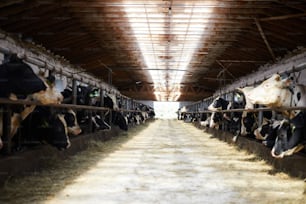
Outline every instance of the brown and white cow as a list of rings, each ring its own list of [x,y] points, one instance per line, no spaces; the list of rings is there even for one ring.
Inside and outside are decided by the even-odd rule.
[[[295,85],[294,87],[290,86],[292,83],[291,79],[289,78],[282,79],[279,74],[273,74],[270,78],[264,81],[259,85],[247,93],[247,97],[249,101],[253,104],[258,104],[273,108],[285,107],[296,106],[302,105],[306,103],[306,100],[302,99],[302,100],[293,97],[298,95],[298,93],[305,92],[303,85]],[[292,118],[294,115],[290,116],[288,112],[284,110],[283,114]]]

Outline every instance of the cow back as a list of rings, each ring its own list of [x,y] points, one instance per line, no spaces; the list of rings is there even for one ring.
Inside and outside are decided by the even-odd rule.
[[[47,87],[41,78],[35,74],[31,67],[18,58],[14,58],[6,63],[0,65],[0,97],[8,97],[12,93],[20,97],[20,98],[24,98],[28,95],[38,92],[42,90],[46,90]]]

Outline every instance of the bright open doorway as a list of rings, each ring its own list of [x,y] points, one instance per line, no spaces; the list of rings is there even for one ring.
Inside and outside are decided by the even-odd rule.
[[[155,116],[156,118],[167,119],[176,119],[177,117],[177,111],[179,108],[180,103],[178,102],[160,102],[156,101],[158,102],[154,102],[154,110],[156,115]]]

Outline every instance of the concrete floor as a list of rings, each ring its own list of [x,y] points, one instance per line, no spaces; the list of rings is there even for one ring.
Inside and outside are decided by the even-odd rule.
[[[304,184],[302,180],[293,179],[282,173],[273,173],[273,169],[263,161],[256,159],[254,155],[250,155],[216,139],[189,124],[174,120],[157,120],[127,142],[122,145],[118,150],[112,153],[107,157],[102,159],[92,168],[82,175],[60,192],[43,203],[56,204],[99,203],[108,204],[123,203],[140,204],[153,203],[175,204],[232,203],[304,203]]]

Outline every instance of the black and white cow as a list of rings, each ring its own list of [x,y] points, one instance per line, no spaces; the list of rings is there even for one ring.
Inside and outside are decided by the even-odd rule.
[[[98,89],[94,89],[89,86],[85,86],[79,85],[77,87],[77,105],[86,105],[91,106],[89,105],[99,106],[98,102],[95,99],[98,97],[97,94]],[[89,118],[90,116],[88,112],[89,111],[83,110],[77,112],[75,129],[79,130],[81,133],[81,129],[78,123],[85,128],[88,124],[90,119]],[[93,125],[91,130],[92,132],[96,130],[104,129],[108,128],[107,124],[103,121],[99,114],[98,114],[94,111],[92,111],[91,120]],[[67,104],[72,104],[73,101],[72,96],[72,89],[68,87],[61,92],[64,98],[63,102]]]
[[[252,108],[253,109],[259,106],[254,104],[253,104],[248,97],[248,94],[255,88],[253,87],[250,86],[242,88],[238,88],[235,90],[239,92],[237,93],[240,93],[240,97],[243,102],[241,107],[245,109],[242,113],[241,118],[241,126],[240,135],[244,136],[248,136],[253,138],[255,135],[255,138],[260,138],[260,132],[262,132],[262,134],[266,134],[272,118],[272,111],[263,111],[263,120],[264,124],[258,124],[258,113],[252,112]],[[237,138],[233,139],[237,141]]]
[[[201,113],[200,118],[200,126],[202,126],[206,128],[208,128],[210,123],[211,118],[211,114],[207,113]]]
[[[305,137],[306,139],[306,114],[304,111],[299,113],[295,117],[289,120],[284,120],[278,128],[277,131],[277,135],[274,146],[273,147],[271,151],[272,156],[276,158],[282,158],[285,156],[289,156],[303,149],[304,149],[305,144],[306,142]]]
[[[127,131],[128,129],[128,125],[127,121],[124,116],[122,112],[119,110],[119,106],[118,106],[116,97],[115,95],[110,93],[106,93],[106,94],[104,97],[104,107],[107,107],[111,109],[111,117],[109,113],[106,117],[106,119],[109,119],[110,116],[112,120],[111,120],[113,124],[117,126],[121,129]]]
[[[228,101],[220,97],[218,97],[213,100],[213,102],[208,106],[208,110],[213,111],[212,113],[209,127],[219,129],[220,123],[224,120],[230,121],[230,118],[228,114],[227,113],[215,112],[221,110],[226,110],[230,109],[231,105],[232,104]]]
[[[24,99],[30,101],[34,101],[39,102],[43,104],[57,104],[61,102],[63,98],[61,94],[55,89],[53,83],[55,78],[50,75],[47,79],[41,76],[35,74],[31,67],[20,59],[15,55],[12,55],[8,57],[8,61],[1,65],[0,66],[0,98],[8,98],[12,100],[20,99]],[[12,106],[11,127],[9,136],[12,138],[16,133],[20,125],[21,121],[25,119],[35,108],[35,105],[27,106],[15,105],[17,106]],[[1,138],[3,130],[1,128],[0,133],[0,150],[3,145]],[[0,114],[0,123],[3,124],[2,114]]]
[[[127,131],[128,127],[127,123],[123,115],[119,110],[119,109],[115,95],[110,93],[105,93],[104,98],[104,107],[111,108],[111,114],[106,114],[105,120],[103,120],[97,112],[92,111],[91,121],[92,119],[93,128],[94,129],[90,131],[98,130],[109,129],[110,126],[105,121],[109,121],[110,116],[111,118],[111,122],[115,125],[119,126],[120,129]],[[77,105],[85,105],[101,107],[100,95],[101,93],[98,88],[93,88],[89,86],[85,86],[79,85],[77,88]],[[80,111],[77,116],[79,123],[87,125],[89,121],[89,115],[87,111]],[[71,98],[72,92],[66,89],[61,93],[67,98]],[[72,103],[72,100],[65,102]]]
[[[82,130],[79,125],[77,120],[76,113],[71,109],[67,109],[69,110],[64,110],[63,109],[62,114],[64,114],[64,118],[67,124],[68,133],[71,135],[79,135],[82,131]]]
[[[224,99],[220,97],[218,97],[208,106],[208,110],[209,110],[213,111],[211,115],[210,123],[209,127],[219,129],[219,127],[222,122],[227,124],[228,128],[229,131],[235,135],[239,134],[240,130],[240,128],[241,112],[226,113],[216,112],[219,110],[223,110],[236,109],[240,108],[240,104],[236,101],[231,102]]]
[[[306,86],[299,84],[293,84],[291,78],[283,78],[278,74],[274,74],[268,79],[263,82],[258,86],[251,91],[248,95],[249,100],[254,104],[261,104],[271,108],[292,107],[306,106]],[[305,121],[304,111],[298,110],[282,110],[281,112],[288,120],[294,127],[292,130],[292,136],[288,137],[285,133],[287,132],[286,129],[291,126],[284,125],[285,128],[280,127],[278,132],[277,139],[271,152],[272,156],[277,157],[282,157],[290,154],[284,152],[289,152],[293,153],[304,148],[300,148],[302,147],[306,140],[304,133]]]
[[[179,108],[177,112],[178,116],[178,120],[185,120],[186,119],[186,115],[187,111],[188,111],[186,106],[182,106],[184,107]]]
[[[71,144],[69,138],[68,132],[68,128],[74,126],[74,122],[73,121],[74,117],[70,115],[72,113],[68,111],[59,112],[57,111],[53,112],[50,107],[44,107],[40,106],[35,108],[35,110],[22,122],[22,126],[20,131],[23,138],[22,146],[32,146],[40,144],[45,142],[59,149],[59,150],[63,150],[69,148]]]
[[[236,90],[241,93],[240,97],[241,97],[244,103],[244,107],[242,107],[246,110],[242,112],[241,121],[241,126],[240,135],[244,136],[252,134],[255,129],[257,128],[256,124],[256,117],[255,113],[249,111],[250,109],[254,109],[254,104],[251,103],[247,96],[248,94],[254,87],[245,87],[243,88],[237,88]]]
[[[123,114],[120,110],[118,105],[116,95],[111,93],[105,93],[104,98],[104,102],[103,106],[111,109],[111,115],[110,112],[108,112],[105,117],[105,121],[109,121],[110,117],[111,119],[112,124],[113,124],[117,126],[121,129],[127,131],[128,129],[128,124],[126,119]],[[97,94],[96,95],[95,102],[96,104],[100,104],[100,95],[101,93]],[[102,126],[105,127],[107,126]],[[107,125],[106,123],[105,125]]]

